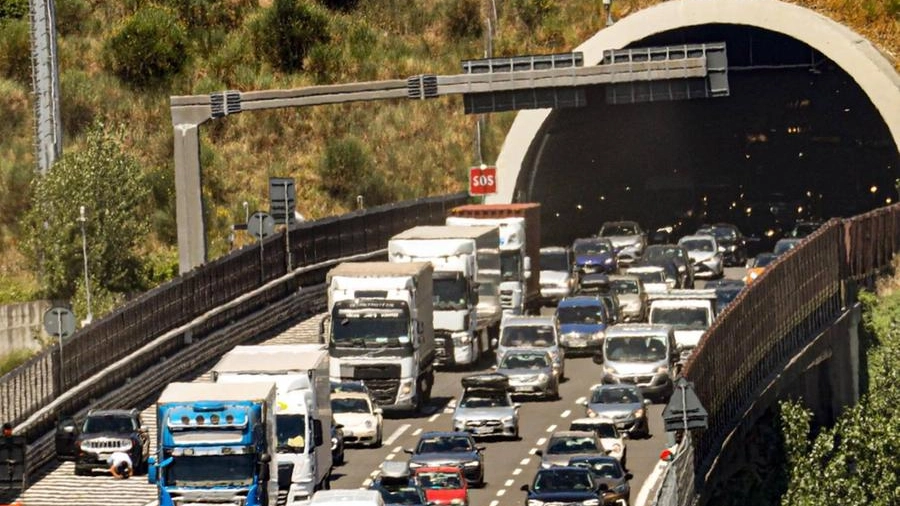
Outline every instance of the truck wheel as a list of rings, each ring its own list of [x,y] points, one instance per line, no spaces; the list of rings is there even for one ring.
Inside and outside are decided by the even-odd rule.
[[[76,465],[74,471],[74,475],[77,476],[86,476],[90,474],[90,470],[82,468]]]

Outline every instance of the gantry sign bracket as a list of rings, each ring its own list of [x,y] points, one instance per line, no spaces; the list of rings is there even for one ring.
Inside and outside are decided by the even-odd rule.
[[[199,126],[209,120],[243,112],[364,101],[403,99],[423,100],[448,95],[463,95],[475,103],[481,97],[489,100],[467,108],[467,113],[542,107],[584,105],[583,94],[572,95],[571,90],[587,86],[621,83],[690,80],[708,81],[710,62],[715,60],[717,68],[724,60],[725,48],[723,44],[704,44],[705,51],[688,51],[689,46],[673,46],[646,59],[631,57],[594,66],[583,67],[581,54],[505,58],[464,62],[464,73],[456,75],[419,75],[403,79],[305,87],[296,89],[243,92],[231,91],[201,95],[173,96],[170,103],[174,134],[176,206],[180,272],[186,272],[206,262],[206,239],[201,192]],[[549,99],[533,90],[557,90],[579,98],[570,101]],[[507,97],[532,95],[531,99],[510,102]],[[640,50],[629,50],[615,51],[616,55]]]

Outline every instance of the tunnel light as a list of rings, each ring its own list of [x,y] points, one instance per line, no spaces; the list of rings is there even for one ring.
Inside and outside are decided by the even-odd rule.
[[[798,206],[797,211],[798,215],[799,214],[803,213],[804,209],[803,206]]]
[[[749,160],[751,158],[750,154],[745,154],[745,158]]]
[[[576,207],[579,211],[583,209],[583,206],[581,204],[577,204]]]
[[[812,191],[808,190],[806,192],[806,196],[808,197],[812,197]]]
[[[876,185],[872,185],[869,190],[872,194],[876,193],[878,191],[878,187]]]
[[[746,215],[748,215],[748,216],[752,214],[752,209],[751,207],[747,207],[745,210]]]
[[[892,202],[892,198],[889,197],[885,199],[885,203],[887,204],[891,204]]]
[[[558,213],[555,213],[555,217],[559,218],[560,217],[560,213],[556,212]]]
[[[629,191],[631,190],[630,186],[626,186],[625,189],[625,191]]]
[[[802,152],[798,152],[798,158],[802,158],[804,155],[804,153]]]
[[[599,198],[600,201],[605,201],[606,198],[605,195],[601,195]]]

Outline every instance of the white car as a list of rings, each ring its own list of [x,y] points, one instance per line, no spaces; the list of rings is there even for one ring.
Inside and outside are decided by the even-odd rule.
[[[345,444],[362,444],[373,447],[381,447],[383,431],[383,418],[382,409],[374,405],[369,394],[362,392],[337,392],[331,394],[331,404],[334,421],[341,426]]]
[[[695,272],[695,277],[708,277],[716,279],[723,277],[724,273],[724,261],[722,253],[719,249],[718,243],[714,236],[708,235],[691,235],[682,237],[679,241],[678,244],[686,249],[690,258],[693,263]]]
[[[624,437],[617,429],[614,422],[611,418],[579,418],[571,422],[569,430],[576,431],[593,431],[599,437],[604,449],[608,455],[618,460],[624,469],[626,467],[627,449],[625,444]]]

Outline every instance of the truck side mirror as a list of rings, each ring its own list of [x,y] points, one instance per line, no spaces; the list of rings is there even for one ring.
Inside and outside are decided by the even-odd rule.
[[[271,455],[268,453],[263,452],[265,453],[260,454],[259,458],[259,462],[265,464],[271,462]]]
[[[147,479],[149,484],[156,484],[158,479],[158,469],[156,465],[156,457],[150,455],[147,462]]]
[[[313,421],[313,432],[314,446],[321,446],[324,442],[323,433],[323,429],[321,420],[315,419]]]

